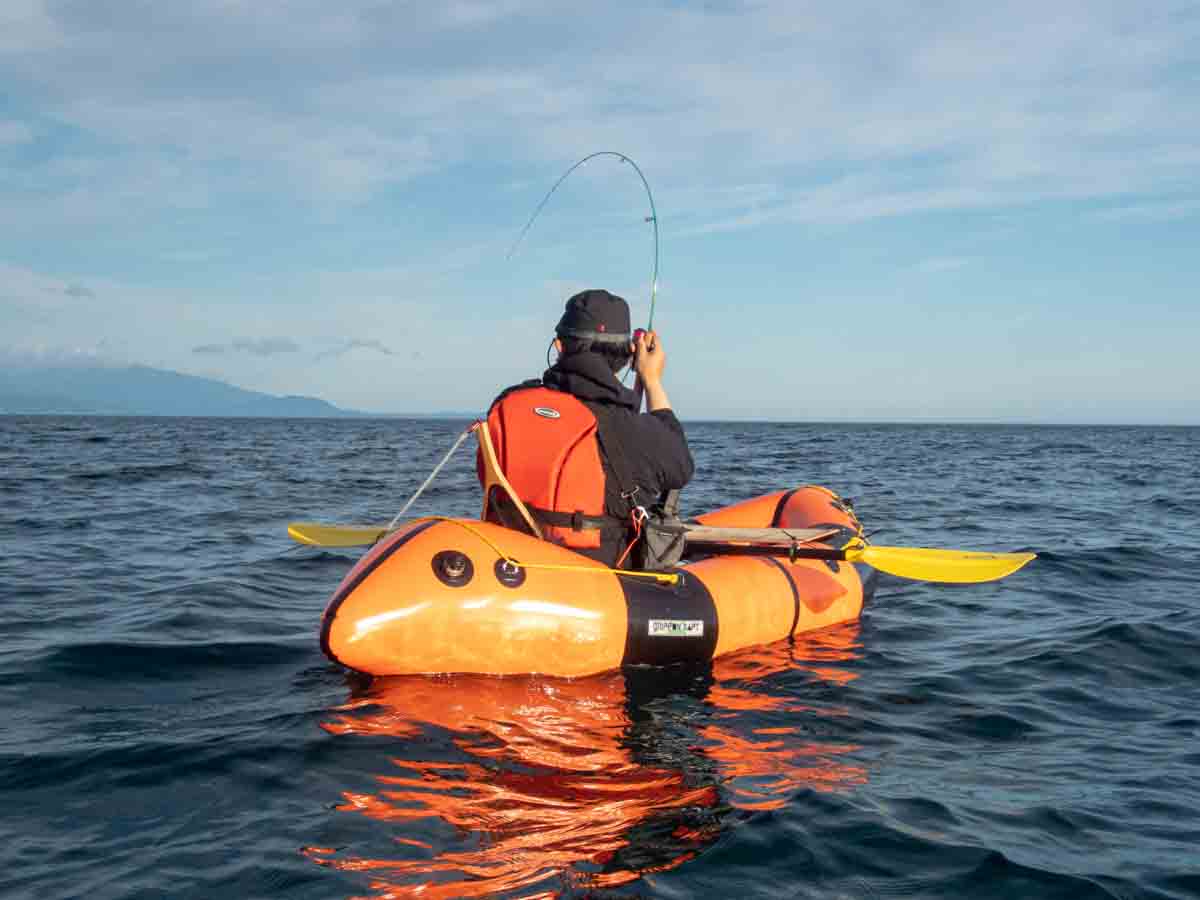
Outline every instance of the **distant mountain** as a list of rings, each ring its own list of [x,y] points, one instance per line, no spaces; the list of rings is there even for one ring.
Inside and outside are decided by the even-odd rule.
[[[342,409],[318,398],[292,395],[278,396],[238,388],[222,381],[136,365],[125,367],[87,366],[32,367],[0,369],[0,414],[100,414],[125,415],[296,417],[328,417],[369,415],[358,411]]]

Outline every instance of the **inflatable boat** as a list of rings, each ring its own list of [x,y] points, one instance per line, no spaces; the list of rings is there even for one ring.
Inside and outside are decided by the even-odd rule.
[[[384,535],[350,571],[335,592],[322,618],[321,647],[331,659],[353,670],[374,675],[465,673],[504,675],[528,673],[578,677],[629,666],[694,662],[856,619],[874,587],[875,571],[866,565],[833,558],[811,559],[781,546],[773,550],[727,543],[666,573],[621,572],[536,536],[477,519],[434,517],[414,521]],[[773,493],[697,517],[695,523],[714,529],[796,529],[806,550],[828,551],[862,543],[862,529],[851,507],[826,488],[807,486]]]
[[[584,676],[629,666],[695,662],[857,619],[880,571],[904,578],[951,583],[977,583],[1006,577],[1036,557],[1032,552],[1006,553],[876,546],[868,543],[851,505],[826,488],[810,486],[772,493],[703,515],[687,524],[668,518],[655,525],[680,552],[653,557],[662,570],[634,571],[612,568],[563,546],[543,533],[498,466],[486,423],[476,421],[462,436],[392,523],[385,526],[293,523],[287,528],[292,539],[314,546],[371,546],[337,588],[321,622],[321,647],[333,661],[368,675],[463,674]],[[470,433],[478,435],[483,504],[479,520],[432,516],[397,525],[402,515]],[[513,528],[494,522],[489,503],[500,490],[520,515]],[[688,562],[675,566],[686,550]]]

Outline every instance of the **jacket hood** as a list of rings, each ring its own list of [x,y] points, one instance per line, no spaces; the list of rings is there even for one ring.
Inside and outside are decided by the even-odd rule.
[[[636,409],[634,391],[623,386],[612,371],[606,359],[597,353],[584,352],[561,357],[543,376],[545,386],[572,394],[581,400],[608,403],[627,407]]]

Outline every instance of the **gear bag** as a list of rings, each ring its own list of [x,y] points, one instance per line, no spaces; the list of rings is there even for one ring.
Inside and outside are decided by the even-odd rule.
[[[634,563],[640,570],[655,571],[671,569],[677,566],[682,558],[685,547],[685,530],[677,512],[679,491],[671,490],[665,494],[662,502],[649,509],[641,525],[641,538],[634,549]]]

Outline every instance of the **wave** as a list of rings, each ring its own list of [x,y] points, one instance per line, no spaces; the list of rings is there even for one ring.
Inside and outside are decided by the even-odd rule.
[[[1059,674],[1088,672],[1103,675],[1105,681],[1121,675],[1135,677],[1142,686],[1200,679],[1200,642],[1193,627],[1184,630],[1153,622],[1109,621],[1081,633],[1074,633],[1052,646],[1025,659],[1022,665],[1041,670],[1043,674]]]
[[[1024,450],[1023,453],[1030,456],[1055,455],[1096,455],[1104,452],[1094,446],[1076,442],[1048,442],[1035,445]]]
[[[1175,554],[1162,553],[1146,545],[1123,545],[1073,550],[1069,549],[1046,549],[1030,548],[1038,552],[1037,568],[1065,576],[1075,585],[1084,584],[1125,583],[1135,581],[1159,581],[1179,567],[1180,558]]]
[[[1013,577],[989,586],[937,586],[886,577],[847,658],[803,656],[799,639],[766,661],[732,659],[691,672],[636,670],[585,683],[546,679],[412,678],[382,697],[359,689],[319,653],[320,610],[361,549],[294,547],[282,535],[287,517],[387,521],[450,444],[436,428],[333,422],[92,420],[38,436],[17,428],[0,464],[0,492],[7,491],[0,576],[9,634],[0,659],[0,699],[9,713],[0,747],[0,780],[15,816],[19,865],[0,877],[0,896],[365,896],[452,893],[448,878],[478,889],[472,854],[508,867],[514,857],[538,862],[536,888],[569,896],[933,897],[1178,900],[1200,896],[1195,811],[1200,805],[1200,614],[1195,603],[1200,557],[1195,431],[687,424],[699,474],[682,499],[692,512],[813,481],[858,499],[864,522],[883,544],[1013,550],[1032,541],[1041,558]],[[461,452],[422,500],[420,511],[477,513],[474,466]],[[670,811],[621,819],[664,795]],[[297,849],[335,847],[326,863]]]
[[[92,482],[118,481],[124,483],[135,483],[166,478],[181,478],[192,477],[208,479],[216,474],[214,470],[189,462],[174,462],[170,463],[121,465],[114,468],[94,470],[74,473],[68,477],[72,480]]]
[[[201,643],[153,643],[103,641],[72,644],[56,648],[41,659],[37,665],[53,673],[74,678],[121,679],[142,679],[150,681],[171,681],[192,677],[207,670],[218,669],[225,671],[255,669],[295,663],[312,655],[313,649],[310,641],[303,644],[259,641],[217,641]]]
[[[801,791],[781,814],[757,814],[740,828],[728,832],[723,845],[708,854],[694,894],[709,896],[827,898],[835,895],[870,898],[963,897],[1004,900],[1015,897],[1036,897],[1040,900],[1127,900],[1134,896],[1148,896],[1136,882],[1078,870],[1068,863],[1050,864],[1053,853],[1039,848],[981,842],[972,811],[910,795],[887,799],[874,808],[856,808],[852,799]],[[1086,832],[1072,815],[1042,807],[1018,813],[1019,831],[1053,834],[1064,842],[1078,841]],[[777,858],[783,853],[803,876],[783,883],[750,884],[746,881],[744,859]]]

